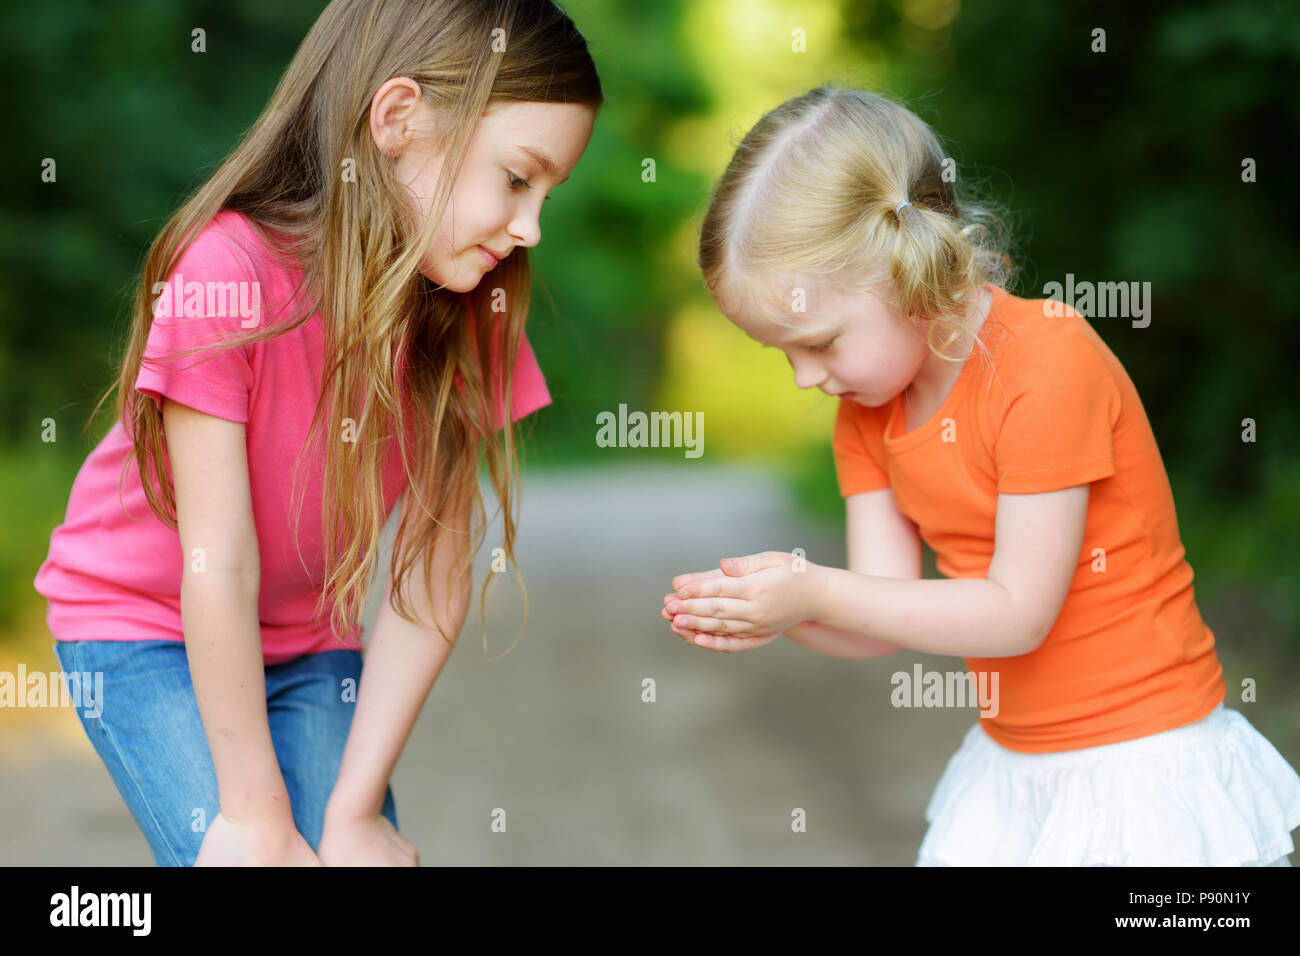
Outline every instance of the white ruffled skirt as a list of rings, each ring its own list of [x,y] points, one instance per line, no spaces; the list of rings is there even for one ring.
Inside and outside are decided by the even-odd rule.
[[[1286,856],[1295,850],[1290,831],[1300,825],[1300,776],[1243,714],[1219,704],[1204,718],[1189,725],[1128,741],[1069,751],[1035,754],[1012,751],[994,742],[976,722],[948,762],[924,813],[929,825],[919,851],[917,866],[1290,866]]]

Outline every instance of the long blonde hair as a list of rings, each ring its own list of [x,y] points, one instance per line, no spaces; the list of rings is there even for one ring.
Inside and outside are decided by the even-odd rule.
[[[301,304],[285,323],[203,348],[251,344],[298,327],[319,311],[324,323],[324,373],[311,428],[316,437],[344,435],[344,419],[351,419],[362,441],[328,441],[322,502],[324,585],[315,613],[331,598],[330,626],[335,638],[360,623],[386,517],[381,471],[387,436],[397,437],[411,501],[399,523],[390,566],[394,609],[415,624],[404,590],[417,558],[425,562],[425,598],[433,604],[434,550],[445,534],[459,535],[457,578],[470,573],[484,534],[484,514],[477,478],[482,452],[504,517],[504,550],[523,585],[514,553],[518,473],[511,384],[530,299],[531,273],[526,249],[519,247],[493,271],[492,286],[504,289],[505,312],[494,312],[492,288],[457,294],[428,281],[417,271],[433,241],[480,116],[494,103],[559,102],[601,107],[603,92],[583,35],[552,0],[333,0],[308,32],[259,118],[219,168],[173,215],[149,248],[133,300],[128,341],[118,377],[95,409],[117,391],[117,412],[134,445],[134,456],[150,508],[169,527],[178,531],[173,486],[163,467],[163,420],[156,403],[134,389],[153,318],[151,291],[168,277],[201,228],[224,208],[244,214],[280,261],[302,269]],[[369,131],[369,103],[380,84],[398,75],[418,82],[426,104],[447,118],[446,165],[423,227]],[[491,374],[492,336],[497,337],[505,428],[499,437]],[[472,503],[474,530],[448,527],[443,520]],[[492,575],[486,575],[479,602],[482,613]],[[354,182],[340,174],[350,159],[355,165]],[[330,426],[316,433],[324,415]]]
[[[904,106],[863,90],[822,85],[769,111],[745,135],[715,187],[700,232],[698,259],[707,287],[717,296],[737,302],[764,296],[771,302],[784,297],[793,276],[818,276],[843,289],[860,293],[884,280],[892,280],[893,306],[924,336],[931,351],[943,360],[957,360],[944,350],[972,328],[965,315],[985,283],[1004,287],[1012,267],[1001,219],[986,205],[959,198],[940,142],[929,126]]]

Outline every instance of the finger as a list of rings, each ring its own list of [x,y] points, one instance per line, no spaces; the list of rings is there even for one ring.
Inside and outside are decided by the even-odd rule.
[[[676,590],[686,584],[691,583],[699,579],[703,579],[720,576],[724,573],[719,569],[713,569],[708,571],[687,573],[676,576],[672,580],[673,589]]]
[[[660,612],[663,619],[672,624],[677,616],[675,613],[671,612],[670,613],[666,607]]]
[[[697,631],[691,632],[694,636],[692,642],[695,646],[714,651],[719,651],[718,642],[726,640],[724,636],[710,634],[705,632]]]
[[[689,615],[677,615],[674,619],[674,624],[682,628],[710,634],[721,634],[746,636],[758,633],[758,628],[750,621],[701,617],[696,617]]]
[[[749,618],[750,606],[747,602],[734,598],[712,598],[674,599],[666,604],[666,610],[672,614],[687,614],[700,617],[745,620]]]
[[[697,641],[698,645],[714,651],[726,653],[737,653],[752,649],[767,642],[760,637],[738,637],[713,634],[701,634]]]
[[[720,597],[738,599],[747,599],[752,584],[742,577],[730,577],[719,573],[719,575],[702,579],[696,582],[678,587],[676,593],[680,599],[707,597]]]
[[[713,576],[722,573],[715,570],[713,571],[690,572],[675,576],[672,580],[672,585],[674,590],[686,583]]]
[[[688,644],[697,644],[700,636],[697,632],[679,628],[672,624],[671,629]]]
[[[720,569],[729,576],[743,576],[768,567],[778,566],[782,564],[785,558],[784,553],[768,551],[734,558],[725,558],[720,561]]]

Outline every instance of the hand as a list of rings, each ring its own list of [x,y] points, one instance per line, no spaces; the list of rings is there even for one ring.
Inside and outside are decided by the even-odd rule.
[[[387,818],[377,814],[373,817],[326,817],[318,852],[319,857],[324,866],[419,866],[418,850],[412,844],[400,835]]]
[[[673,624],[674,615],[669,613],[666,606],[669,602],[677,600],[675,594],[664,595],[665,608],[661,612],[661,616],[670,623],[670,628],[680,637],[690,644],[719,652],[734,653],[746,650],[751,650],[769,643],[777,638],[779,634],[749,637],[727,637],[681,627]],[[705,574],[722,574],[720,570]]]
[[[678,635],[696,645],[724,651],[748,650],[770,642],[782,633],[813,617],[819,568],[802,558],[780,552],[767,552],[738,559],[723,559],[718,570],[680,575],[672,580],[676,593],[664,596],[665,608],[661,613]]]
[[[820,567],[792,554],[770,551],[738,558],[724,558],[720,563],[720,573],[694,577],[680,576],[674,579],[675,599],[666,602],[666,611],[674,615],[673,623],[680,628],[736,637],[757,637],[780,633],[804,621],[816,618],[816,591],[820,581]]]
[[[679,627],[671,623],[674,617],[665,609],[661,614],[670,624],[671,629],[690,644],[719,652],[732,653],[754,649],[769,643],[781,635],[775,633],[763,636],[741,637],[728,637]],[[665,596],[665,603],[675,596],[670,594]]]
[[[196,866],[319,866],[323,865],[296,828],[290,815],[243,819],[233,821],[220,811],[209,824],[194,864]]]

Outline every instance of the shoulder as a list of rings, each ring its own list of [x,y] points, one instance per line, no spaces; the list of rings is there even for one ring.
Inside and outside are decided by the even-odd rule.
[[[152,337],[178,346],[254,333],[268,315],[268,294],[273,287],[265,267],[261,246],[255,231],[243,216],[224,209],[192,232],[192,239],[170,267],[170,271],[152,285]],[[257,343],[239,343],[246,354]]]
[[[243,263],[251,276],[265,281],[277,276],[282,270],[276,264],[276,259],[267,243],[262,227],[245,214],[229,209],[223,209],[216,214],[210,222],[208,228],[214,239],[224,242],[229,252]]]
[[[1068,389],[1072,387],[1115,387],[1115,371],[1112,367],[1113,355],[1085,317],[1063,303],[1044,298],[1027,299],[1002,291],[994,338],[990,396],[1009,401],[1029,389],[1050,384],[1055,389]]]
[[[221,209],[201,227],[180,261],[191,267],[205,267],[240,273],[242,278],[266,284],[288,277],[294,270],[283,265],[269,246],[262,227],[245,214],[229,209]]]
[[[174,284],[179,276],[184,284],[180,294],[188,296],[201,289],[219,301],[223,297],[239,296],[243,306],[239,327],[245,333],[262,324],[277,326],[301,316],[307,303],[300,295],[303,276],[300,258],[286,250],[293,246],[289,237],[273,232],[247,215],[230,209],[222,209],[203,225],[171,271],[167,284]],[[255,320],[246,318],[256,312]]]

